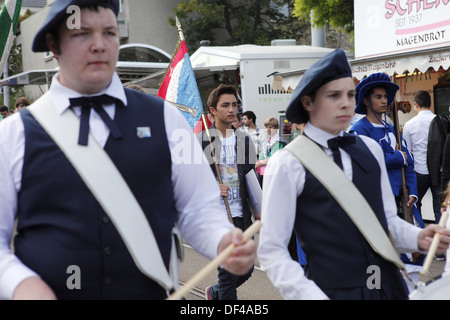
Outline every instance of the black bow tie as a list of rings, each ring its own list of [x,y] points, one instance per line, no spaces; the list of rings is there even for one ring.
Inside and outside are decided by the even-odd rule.
[[[343,136],[339,136],[328,140],[328,147],[332,149],[335,148],[342,148],[343,146],[356,143],[356,137],[352,135],[345,135]]]
[[[70,103],[70,107],[81,106],[82,110],[81,114],[80,123],[79,137],[78,144],[86,146],[88,142],[90,109],[91,111],[92,107],[100,116],[109,129],[111,134],[114,139],[118,139],[122,138],[122,134],[114,122],[109,116],[104,109],[102,105],[108,105],[116,102],[116,99],[110,96],[106,95],[101,95],[99,96],[73,98],[69,99]]]
[[[334,138],[328,140],[328,145],[331,150],[333,154],[333,158],[336,163],[341,169],[343,168],[341,158],[340,152],[338,148],[344,149],[351,157],[364,171],[368,172],[369,170],[363,157],[360,156],[360,152],[356,151],[359,149],[356,146],[356,136],[349,134],[345,134],[341,138],[341,136]]]
[[[342,170],[343,168],[340,152],[338,148],[343,148],[348,145],[357,143],[356,142],[356,140],[355,136],[351,135],[343,135],[345,136],[340,136],[327,140],[329,148],[332,150],[332,153],[335,164],[336,163]]]

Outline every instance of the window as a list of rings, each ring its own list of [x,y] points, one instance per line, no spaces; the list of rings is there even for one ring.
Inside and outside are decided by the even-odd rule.
[[[169,63],[170,59],[164,54],[153,49],[144,47],[134,46],[132,47],[128,47],[120,49],[119,56],[119,61],[128,62],[150,62],[165,63]]]

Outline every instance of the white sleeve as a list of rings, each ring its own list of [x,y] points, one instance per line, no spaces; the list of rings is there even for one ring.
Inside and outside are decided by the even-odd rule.
[[[15,217],[17,208],[17,193],[20,186],[21,172],[24,148],[23,124],[18,113],[0,122],[0,228],[0,300],[11,299],[18,284],[28,277],[37,276],[37,274],[24,265],[11,250],[11,243]]]
[[[175,204],[179,215],[179,226],[184,239],[200,253],[211,259],[217,255],[218,245],[224,234],[233,229],[234,225],[229,222],[227,215],[220,205],[220,189],[203,152],[202,147],[181,112],[172,105],[165,102],[165,123],[172,160],[172,181],[174,189]]]
[[[303,299],[327,299],[327,297],[317,285],[306,277],[300,263],[292,259],[287,248],[292,235],[296,213],[296,203],[298,195],[302,192],[305,179],[305,170],[298,160],[286,150],[280,150],[271,157],[264,174],[263,187],[262,216],[261,214],[262,227],[260,233],[258,252],[258,256],[262,267],[275,287],[279,290],[283,298],[292,300]]]

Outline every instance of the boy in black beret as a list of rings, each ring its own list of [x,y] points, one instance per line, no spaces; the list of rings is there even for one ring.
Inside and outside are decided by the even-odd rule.
[[[371,246],[339,203],[318,179],[294,155],[288,146],[272,157],[267,166],[263,187],[262,224],[258,254],[261,265],[285,299],[408,299],[408,291],[397,266],[381,257]],[[442,232],[440,252],[448,247],[450,232],[434,225],[424,230],[417,228],[398,217],[394,199],[390,186],[382,151],[375,141],[367,137],[360,137],[344,133],[354,115],[355,101],[355,88],[350,68],[345,53],[339,49],[332,52],[317,62],[307,70],[295,91],[286,112],[288,120],[293,123],[307,123],[303,134],[320,147],[317,153],[323,152],[335,161],[345,175],[357,188],[369,205],[380,225],[381,232],[392,232],[396,248],[402,251],[428,250],[430,244],[429,239],[437,232]],[[291,259],[287,247],[293,230],[296,234],[305,253],[308,264],[305,271],[296,261]],[[373,274],[374,267],[378,273]]]
[[[223,265],[224,269],[235,274],[245,274],[252,268],[256,253],[256,245],[253,240],[243,242],[243,232],[229,223],[218,201],[220,190],[207,163],[190,163],[177,159],[178,151],[172,152],[175,147],[188,148],[189,154],[204,154],[182,113],[168,102],[135,90],[124,88],[115,70],[119,52],[120,41],[117,20],[119,5],[117,0],[55,0],[42,27],[38,32],[33,43],[34,52],[51,51],[58,61],[59,71],[53,78],[50,90],[28,107],[12,115],[0,125],[0,278],[0,299],[163,299],[178,287],[176,237],[177,223],[184,239],[205,256],[213,258],[231,243],[238,245]],[[10,247],[15,218],[18,222],[13,253]],[[176,129],[178,138],[183,133],[183,145],[170,139]],[[79,155],[76,162],[70,155]]]

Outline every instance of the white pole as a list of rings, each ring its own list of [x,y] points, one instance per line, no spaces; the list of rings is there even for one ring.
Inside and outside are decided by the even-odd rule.
[[[8,107],[8,110],[10,110],[10,97],[9,86],[3,86],[4,100],[4,105]],[[8,77],[8,61],[6,61],[4,68],[4,75],[3,77],[4,79]]]
[[[311,26],[311,45],[314,47],[326,47],[326,41],[325,26],[319,28],[312,25]],[[313,11],[311,11],[311,19],[313,15]]]

